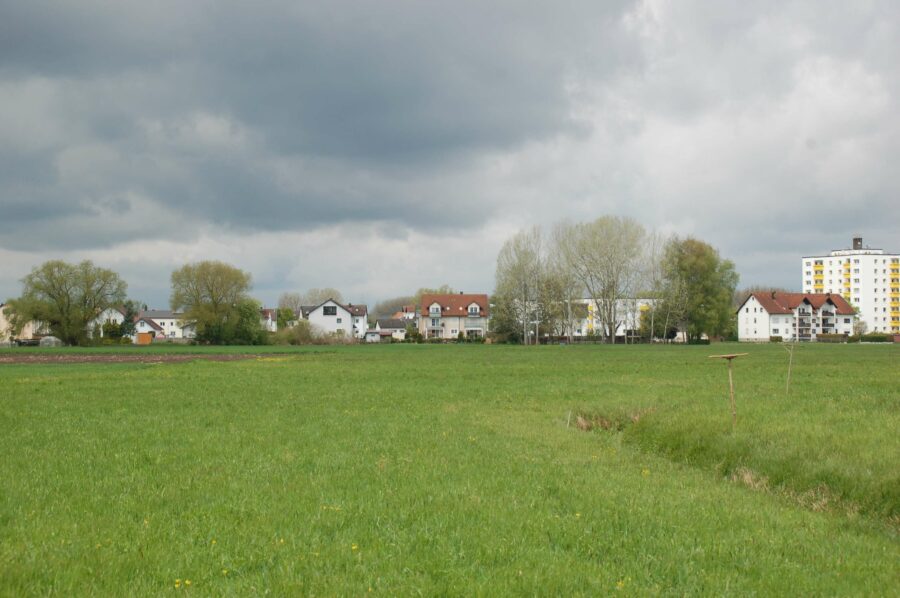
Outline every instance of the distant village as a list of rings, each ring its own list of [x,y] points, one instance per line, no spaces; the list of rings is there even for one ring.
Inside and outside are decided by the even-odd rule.
[[[735,336],[742,342],[839,340],[868,333],[900,336],[900,254],[863,246],[862,238],[856,237],[850,248],[831,251],[828,255],[801,257],[801,292],[757,290],[747,293],[736,308]],[[488,293],[434,292],[421,294],[415,303],[399,305],[390,313],[372,314],[367,305],[328,298],[314,304],[295,307],[258,308],[260,330],[270,335],[300,326],[307,328],[310,337],[345,342],[383,343],[388,342],[491,342],[495,308]],[[685,331],[676,330],[667,335],[648,334],[647,319],[662,300],[654,296],[615,299],[617,318],[614,332],[603,330],[600,314],[603,307],[595,298],[582,298],[566,301],[567,325],[559,330],[541,329],[538,314],[541,308],[538,301],[507,300],[518,313],[519,342],[582,342],[606,338],[614,342],[688,342]],[[107,307],[87,324],[85,336],[98,343],[112,331],[121,330],[116,342],[140,345],[163,342],[190,343],[198,341],[198,323],[181,311],[148,309],[146,305],[130,314],[124,306]],[[9,304],[0,304],[0,343],[22,345],[55,344],[47,325],[33,319],[16,328],[11,320]]]

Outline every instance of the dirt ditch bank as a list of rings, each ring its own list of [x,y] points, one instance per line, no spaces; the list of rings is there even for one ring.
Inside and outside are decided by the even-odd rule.
[[[278,354],[207,354],[201,353],[181,354],[87,354],[0,354],[0,364],[63,364],[86,363],[174,363],[200,360],[209,361],[232,361],[272,357],[278,356]]]

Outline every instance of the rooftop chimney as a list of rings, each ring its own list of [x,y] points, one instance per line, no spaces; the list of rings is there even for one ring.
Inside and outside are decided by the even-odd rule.
[[[853,240],[853,249],[855,250],[859,250],[863,248],[862,241],[862,237],[854,237]]]

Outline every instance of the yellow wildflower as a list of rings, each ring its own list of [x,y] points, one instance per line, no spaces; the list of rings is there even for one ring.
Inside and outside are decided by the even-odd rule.
[[[192,582],[188,579],[185,580],[185,585],[188,586],[190,586]]]
[[[357,551],[358,549],[358,545],[354,543],[354,544],[351,545],[351,550],[353,551]]]

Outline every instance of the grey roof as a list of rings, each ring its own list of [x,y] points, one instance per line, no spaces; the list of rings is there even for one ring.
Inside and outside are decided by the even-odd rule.
[[[358,305],[348,304],[343,304],[330,298],[317,305],[313,306],[301,306],[302,316],[304,319],[308,319],[309,313],[321,306],[329,302],[333,302],[349,313],[354,316],[363,316],[367,315],[367,306],[363,304]]]
[[[183,314],[182,312],[176,312],[169,310],[146,310],[139,313],[139,317],[160,318],[164,318],[169,319],[171,318],[178,319],[182,318]]]
[[[404,330],[406,329],[408,322],[405,320],[399,319],[386,318],[382,319],[378,319],[376,322],[377,327],[381,329]]]

